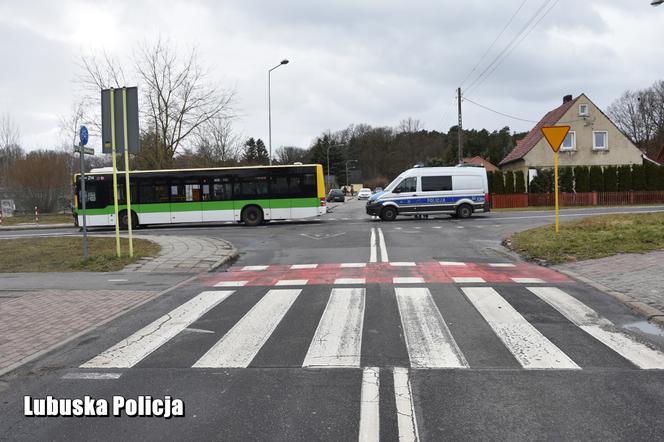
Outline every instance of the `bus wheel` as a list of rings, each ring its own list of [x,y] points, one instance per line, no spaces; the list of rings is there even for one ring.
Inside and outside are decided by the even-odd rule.
[[[243,210],[242,215],[242,219],[246,226],[257,226],[263,223],[263,212],[259,207],[255,206],[248,206]]]
[[[394,221],[397,215],[397,209],[393,207],[389,206],[383,208],[380,214],[380,218],[385,221]]]
[[[127,230],[128,226],[129,218],[126,210],[124,210],[119,213],[119,225],[122,230]],[[139,227],[138,220],[136,213],[132,209],[131,214],[132,229],[136,229]]]
[[[456,213],[458,217],[464,219],[464,218],[468,218],[472,215],[473,211],[472,207],[470,205],[466,204],[462,204],[457,208]]]

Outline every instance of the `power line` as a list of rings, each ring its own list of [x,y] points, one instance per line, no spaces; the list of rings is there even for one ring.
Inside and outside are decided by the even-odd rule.
[[[508,58],[511,54],[530,34],[538,25],[549,13],[557,4],[560,0],[556,0],[551,5],[537,21],[521,38],[514,46],[510,48],[503,58],[498,61],[498,62],[491,70],[482,81],[478,82],[473,89],[477,89],[486,79],[491,76],[496,69],[501,65],[504,60]]]
[[[512,119],[525,122],[532,123],[536,124],[542,122],[546,124],[558,124],[556,123],[566,124],[581,121],[587,121],[583,118],[564,121],[539,121],[531,120],[507,114],[496,110],[482,104],[476,102],[466,97],[463,97],[463,101],[466,101],[490,112]]]
[[[509,20],[484,53],[469,73],[465,77],[459,86],[463,87],[464,84],[468,79],[476,70],[484,59],[512,22],[516,16],[523,7],[527,2],[529,0],[523,0],[523,1],[513,14]]]
[[[553,0],[545,0],[544,2],[528,20],[525,24],[496,57],[491,62],[471,83],[466,89],[468,93],[480,80],[484,81],[488,77],[487,72],[497,63],[501,60],[507,51],[514,46],[515,42],[521,37],[540,14]]]

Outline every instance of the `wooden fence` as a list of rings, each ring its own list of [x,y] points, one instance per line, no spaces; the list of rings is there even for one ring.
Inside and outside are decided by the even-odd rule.
[[[628,192],[613,192],[559,193],[559,206],[566,206],[631,205],[664,203],[664,191],[632,191]],[[532,206],[555,206],[554,193],[542,193],[538,194],[534,193],[529,194],[524,193],[522,194],[506,194],[502,195],[496,194],[491,195],[491,202],[492,208],[522,208]]]

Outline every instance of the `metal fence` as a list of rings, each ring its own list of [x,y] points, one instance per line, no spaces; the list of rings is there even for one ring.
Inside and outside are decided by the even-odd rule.
[[[600,206],[653,204],[664,203],[664,191],[630,191],[628,192],[611,192],[559,193],[559,206]],[[525,193],[521,194],[495,194],[491,195],[491,204],[492,208],[522,208],[534,206],[543,206],[547,207],[555,205],[555,197],[553,193]]]

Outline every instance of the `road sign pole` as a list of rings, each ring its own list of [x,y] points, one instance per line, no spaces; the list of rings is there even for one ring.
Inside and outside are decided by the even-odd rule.
[[[555,203],[555,230],[557,236],[559,232],[559,200],[558,177],[558,153],[557,150],[554,154],[554,181]]]
[[[125,192],[126,196],[126,208],[129,245],[129,256],[133,258],[133,244],[132,229],[133,219],[131,209],[130,183],[129,170],[129,160],[128,156],[129,152],[128,145],[128,135],[127,112],[127,91],[126,87],[123,87],[123,110],[124,144],[125,179],[126,188]]]
[[[83,255],[84,263],[87,262],[89,254],[88,253],[88,246],[86,212],[86,207],[87,197],[85,183],[84,148],[82,144],[80,144],[80,170],[81,190],[80,199],[81,197],[82,215],[83,243]]]
[[[114,89],[111,87],[110,92],[111,124],[111,140],[113,176],[113,187],[114,209],[115,222],[116,242],[116,253],[118,258],[121,257],[120,237],[118,211],[117,178],[116,142],[115,131],[115,117]]]

